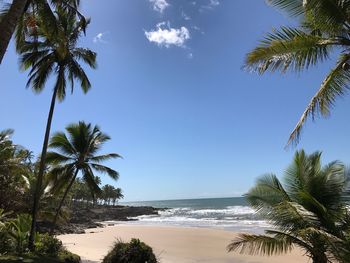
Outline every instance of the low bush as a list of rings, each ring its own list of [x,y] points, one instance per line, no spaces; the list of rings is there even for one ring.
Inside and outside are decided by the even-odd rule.
[[[3,263],[21,263],[25,262],[36,263],[80,263],[80,258],[79,256],[74,254],[67,251],[65,251],[60,253],[58,257],[51,257],[38,255],[34,255],[29,253],[23,254],[21,257],[17,256],[0,256],[0,262]]]
[[[66,250],[63,250],[58,256],[58,257],[61,262],[70,263],[80,263],[81,261],[80,256],[77,255],[70,252]]]
[[[103,260],[102,263],[156,263],[158,262],[155,256],[151,247],[142,242],[138,239],[132,239],[130,243],[125,243],[121,241],[116,242],[113,247]]]
[[[9,236],[7,232],[7,229],[3,227],[4,228],[0,227],[0,255],[8,254],[10,253],[14,253],[15,251],[15,245],[13,241]]]
[[[35,244],[35,252],[40,255],[57,256],[60,252],[64,250],[63,246],[62,241],[61,241],[55,237],[48,234],[39,234],[38,240]]]

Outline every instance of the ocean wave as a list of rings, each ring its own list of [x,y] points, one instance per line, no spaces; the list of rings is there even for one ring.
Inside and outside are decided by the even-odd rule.
[[[255,214],[255,212],[252,208],[245,206],[230,206],[224,209],[206,209],[192,210],[188,212],[191,214],[205,215],[210,214],[221,214],[228,215],[226,214],[233,215],[240,215]]]
[[[247,206],[228,206],[221,209],[208,208],[202,209],[194,209],[190,207],[173,208],[162,211],[159,212],[159,215],[146,215],[130,218],[131,219],[136,220],[129,223],[134,224],[167,225],[181,226],[202,227],[217,227],[227,229],[231,229],[243,231],[249,231],[251,230],[255,232],[270,226],[266,221],[265,221],[258,218],[254,210]]]

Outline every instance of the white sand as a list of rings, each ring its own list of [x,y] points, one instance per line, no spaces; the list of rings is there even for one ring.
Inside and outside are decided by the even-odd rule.
[[[226,247],[237,234],[233,232],[215,229],[197,228],[171,227],[153,226],[118,225],[104,228],[88,229],[86,234],[71,234],[58,236],[69,250],[79,255],[85,260],[90,260],[96,262],[100,262],[102,258],[106,255],[115,240],[120,239],[124,241],[128,241],[132,238],[138,238],[142,241],[151,246],[161,263],[193,263],[197,262],[212,263],[290,263],[304,263],[309,262],[308,258],[304,256],[298,251],[294,251],[293,253],[281,256],[263,257],[257,256],[241,255],[237,253],[227,253]]]

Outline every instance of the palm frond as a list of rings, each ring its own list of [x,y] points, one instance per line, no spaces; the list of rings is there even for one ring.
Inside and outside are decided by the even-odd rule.
[[[234,251],[238,251],[239,253],[243,253],[253,255],[269,255],[267,256],[274,255],[283,254],[291,251],[293,247],[293,243],[292,243],[291,239],[283,237],[275,237],[264,235],[241,234],[227,246],[227,250],[230,252]]]
[[[63,153],[64,154],[71,156],[75,154],[76,152],[76,150],[73,145],[72,145],[64,132],[57,132],[50,138],[49,148],[53,148],[57,149]]]
[[[93,172],[89,165],[85,165],[82,170],[83,174],[83,179],[87,184],[91,192],[92,196],[94,196],[101,193],[101,189],[98,185],[94,179],[95,177]]]
[[[72,157],[66,156],[62,154],[55,152],[47,152],[46,158],[46,162],[49,164],[54,164],[52,165],[59,164],[65,164],[65,163],[74,161],[74,159]]]
[[[96,162],[94,163],[99,163],[110,160],[111,159],[118,158],[122,158],[119,154],[113,153],[109,153],[111,154],[106,154],[102,155],[94,156],[90,158],[89,157],[89,161]]]
[[[345,94],[349,88],[350,76],[350,71],[346,69],[350,58],[350,54],[344,54],[340,56],[340,57],[335,67],[327,76],[324,80],[316,94],[312,98],[309,104],[303,113],[300,119],[291,134],[287,143],[287,146],[291,144],[295,144],[299,141],[302,129],[306,120],[310,115],[314,119],[316,114],[320,114],[323,116],[327,117],[337,98]]]
[[[290,199],[276,175],[268,174],[258,178],[255,188],[254,186],[245,196],[250,205],[259,211],[259,210],[276,205],[284,201],[290,201]]]
[[[284,72],[288,69],[291,69],[295,71],[300,71],[325,60],[328,59],[329,52],[334,45],[340,45],[341,41],[335,38],[324,38],[320,36],[306,33],[299,29],[288,27],[283,27],[270,34],[252,51],[246,56],[246,67],[249,69],[256,70],[261,74],[268,70],[273,71],[279,70]]]
[[[267,0],[267,2],[271,5],[281,9],[285,11],[292,16],[298,16],[303,14],[305,10],[304,9],[303,4],[303,0]]]
[[[119,173],[116,171],[110,168],[100,164],[93,163],[91,164],[90,164],[93,168],[94,169],[99,172],[107,174],[113,179],[116,180],[119,178]]]

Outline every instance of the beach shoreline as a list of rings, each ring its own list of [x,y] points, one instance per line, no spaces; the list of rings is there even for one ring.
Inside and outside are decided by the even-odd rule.
[[[107,226],[103,228],[88,229],[85,234],[73,234],[59,235],[58,237],[69,250],[81,256],[83,262],[101,262],[102,258],[106,255],[116,240],[130,241],[131,238],[138,238],[142,241],[151,246],[161,263],[193,263],[197,262],[220,263],[226,263],[230,262],[241,263],[276,263],[280,262],[289,263],[297,262],[304,263],[308,262],[308,258],[302,255],[301,251],[296,250],[289,254],[269,257],[243,255],[236,253],[227,253],[226,247],[233,238],[237,236],[238,232],[209,228],[162,226],[136,225],[119,224],[114,226]]]

